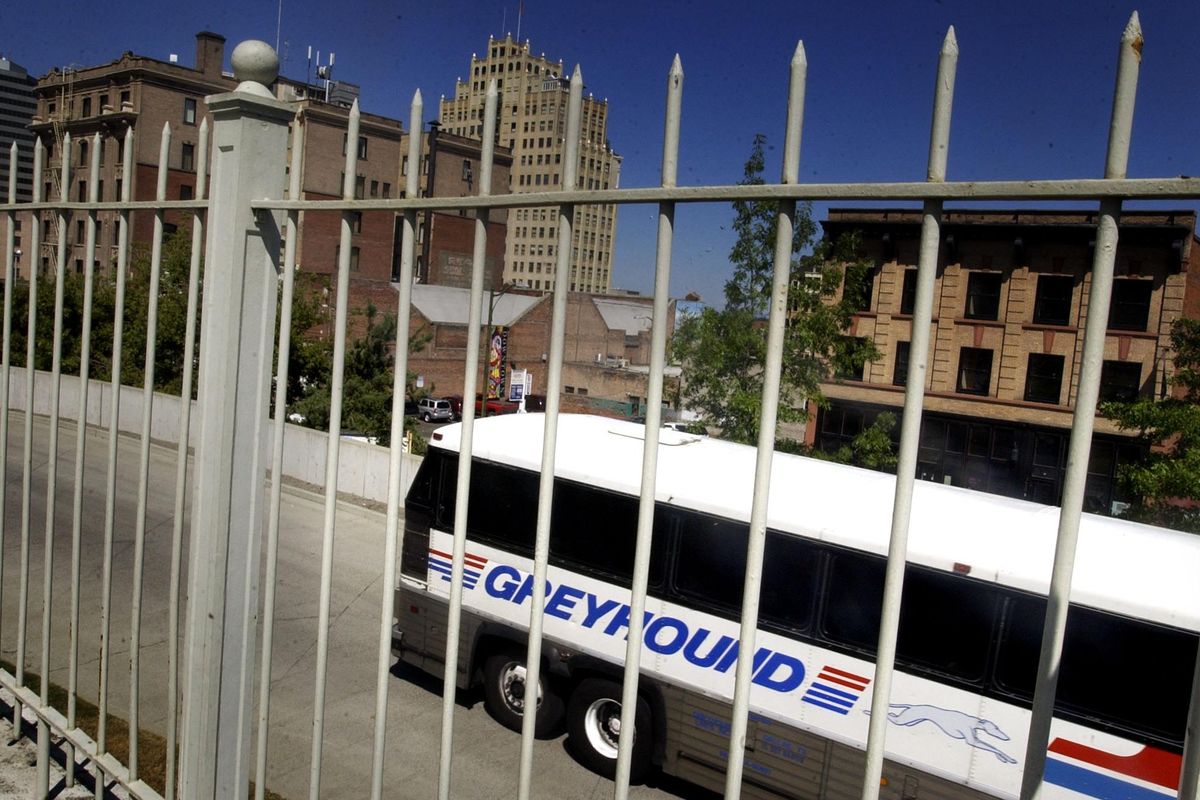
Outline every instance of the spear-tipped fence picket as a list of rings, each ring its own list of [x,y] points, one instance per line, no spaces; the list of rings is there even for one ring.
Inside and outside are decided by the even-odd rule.
[[[937,77],[926,182],[802,184],[798,178],[807,62],[802,44],[791,61],[782,176],[775,185],[677,186],[683,70],[677,57],[668,72],[661,186],[587,191],[575,188],[583,77],[577,67],[570,80],[563,190],[519,195],[490,192],[497,95],[493,80],[486,97],[479,195],[459,198],[417,197],[417,169],[409,172],[405,200],[354,200],[357,148],[346,148],[342,200],[300,200],[301,137],[294,138],[289,190],[283,184],[288,128],[295,110],[265,89],[274,76],[235,55],[238,90],[206,100],[214,121],[210,194],[206,196],[208,129],[201,126],[196,199],[165,200],[170,126],[163,133],[155,201],[134,201],[128,173],[119,202],[98,202],[99,137],[92,143],[87,203],[40,196],[47,157],[39,140],[34,152],[33,202],[16,203],[14,168],[7,179],[3,358],[0,377],[0,453],[9,450],[12,303],[16,274],[14,223],[20,215],[56,215],[55,304],[43,561],[40,692],[26,683],[32,533],[33,380],[25,380],[20,527],[10,525],[5,493],[0,492],[0,559],[19,541],[17,628],[14,671],[0,671],[0,684],[15,695],[15,716],[27,709],[37,716],[38,795],[48,792],[52,739],[62,740],[69,785],[79,768],[98,775],[96,794],[114,780],[139,799],[160,797],[139,775],[137,729],[141,704],[139,666],[156,315],[165,211],[190,212],[193,226],[185,363],[199,357],[198,437],[192,473],[189,575],[181,576],[190,404],[181,403],[169,584],[167,798],[244,796],[252,779],[261,799],[266,781],[281,482],[265,480],[282,474],[285,398],[280,391],[269,414],[272,340],[278,340],[276,386],[286,386],[299,213],[341,213],[309,787],[312,798],[321,796],[331,589],[353,214],[382,209],[401,215],[403,231],[396,329],[392,442],[401,438],[417,213],[435,208],[476,211],[464,397],[477,388],[488,212],[492,209],[556,206],[558,240],[542,468],[536,529],[532,610],[543,607],[552,495],[574,212],[582,204],[657,204],[658,238],[645,445],[623,698],[622,731],[632,730],[640,664],[667,336],[667,305],[675,211],[680,203],[777,200],[781,229],[775,253],[758,450],[742,611],[740,652],[754,651],[769,481],[787,311],[791,227],[797,202],[812,200],[921,202],[923,214],[913,329],[872,705],[887,707],[894,661],[943,205],[947,201],[1069,200],[1099,202],[1100,210],[1079,390],[1021,796],[1025,800],[1040,793],[1086,473],[1122,202],[1200,198],[1200,178],[1129,179],[1125,176],[1142,39],[1135,13],[1121,39],[1107,161],[1101,179],[964,182],[947,181],[949,133],[958,49],[952,28],[943,42]],[[51,648],[52,588],[57,475],[67,217],[85,214],[87,224],[79,408],[86,408],[97,217],[115,213],[119,230],[101,588],[99,630],[80,630],[80,547],[86,424],[77,425],[74,460],[68,700],[65,710],[50,703]],[[109,689],[114,611],[112,579],[122,341],[131,211],[154,214],[132,587],[129,706],[113,709]],[[405,464],[394,446],[390,460],[378,641],[377,682],[374,734],[361,744],[373,747],[371,797],[384,796],[392,614]],[[454,695],[467,514],[456,517],[438,781],[439,798],[453,797]],[[751,672],[749,659],[738,659],[725,796],[740,796]],[[76,724],[79,650],[99,646],[99,723],[94,740]],[[871,716],[862,799],[878,798],[886,715]],[[127,713],[131,740],[126,764],[109,753],[107,714]],[[1194,734],[1186,741],[1179,797],[1196,799],[1200,747]],[[534,726],[526,715],[518,771],[519,797],[531,794]],[[541,613],[530,613],[527,682],[538,682]],[[632,737],[621,736],[614,797],[628,796]],[[28,281],[27,365],[34,363],[38,281]],[[197,356],[195,327],[201,238],[206,235],[202,325]],[[256,654],[259,552],[265,555],[261,653]],[[472,461],[460,458],[457,508],[466,509]],[[471,450],[475,408],[463,405],[462,449]],[[70,136],[62,144],[60,186],[70,186]],[[418,164],[422,137],[415,127],[409,139],[409,162]],[[133,167],[133,128],[125,134],[123,166]],[[30,264],[38,263],[40,226],[32,224]],[[259,457],[269,426],[274,426],[270,464]],[[350,111],[348,141],[357,141],[358,104]],[[1189,733],[1200,718],[1193,688]],[[183,398],[191,395],[191,370],[184,369]],[[409,119],[424,117],[419,91]],[[257,729],[256,762],[249,761],[252,730]],[[282,286],[281,319],[275,324],[276,295]],[[186,614],[179,659],[179,614]],[[0,459],[0,486],[6,479],[7,457]]]

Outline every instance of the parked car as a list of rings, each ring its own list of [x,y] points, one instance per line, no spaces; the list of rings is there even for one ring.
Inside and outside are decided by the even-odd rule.
[[[427,397],[418,401],[418,417],[425,422],[438,421],[452,421],[454,414],[450,401],[445,398],[435,398]]]
[[[487,416],[492,416],[510,413],[516,413],[519,409],[519,402],[491,398],[487,402]],[[453,420],[462,420],[463,399],[461,395],[451,395],[446,398],[450,403],[453,413]],[[477,417],[482,416],[482,395],[477,393],[475,401],[475,412]],[[544,410],[544,403],[539,410]]]

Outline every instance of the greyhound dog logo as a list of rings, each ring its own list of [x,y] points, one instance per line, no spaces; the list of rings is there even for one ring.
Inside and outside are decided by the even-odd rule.
[[[1010,737],[1001,730],[994,722],[959,711],[928,705],[890,704],[887,718],[893,724],[905,727],[912,727],[925,722],[931,723],[952,738],[964,741],[968,745],[991,753],[1004,764],[1017,764],[1016,759],[1003,752],[980,736],[981,732],[1002,741],[1009,741]]]

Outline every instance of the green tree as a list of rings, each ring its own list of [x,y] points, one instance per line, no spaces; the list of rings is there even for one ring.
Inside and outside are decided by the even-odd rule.
[[[1170,383],[1180,391],[1158,402],[1146,397],[1130,402],[1105,402],[1100,405],[1100,413],[1113,420],[1122,430],[1137,431],[1141,440],[1153,449],[1141,461],[1123,466],[1120,477],[1135,498],[1128,515],[1140,520],[1200,532],[1200,510],[1171,502],[1180,500],[1200,502],[1200,320],[1181,318],[1173,324],[1170,334],[1171,348],[1174,354],[1175,374]]]
[[[751,444],[758,440],[768,315],[778,224],[777,201],[735,201],[733,227],[738,237],[729,255],[734,271],[724,288],[725,309],[706,308],[681,320],[673,338],[673,357],[684,369],[680,392],[683,403],[700,413],[706,424],[720,428],[726,438]],[[871,342],[844,335],[861,302],[868,266],[856,256],[857,242],[851,238],[814,242],[817,228],[811,217],[811,203],[798,205],[791,245],[792,277],[788,300],[791,312],[786,326],[779,413],[781,423],[804,420],[806,401],[824,402],[819,383],[828,378],[834,365],[862,364],[879,356]],[[755,136],[741,185],[763,184],[765,136]]]
[[[792,439],[781,439],[776,441],[776,449],[780,451],[887,472],[894,473],[898,462],[898,458],[892,434],[897,422],[895,414],[881,411],[871,425],[861,431],[848,443],[832,451],[821,451]]]
[[[367,327],[364,335],[347,343],[343,381],[342,430],[359,432],[385,446],[390,443],[392,413],[394,353],[397,320],[393,313],[381,314],[371,302],[366,309]],[[295,353],[298,339],[304,352],[297,367],[303,370],[304,378],[289,382],[289,408],[303,417],[303,425],[328,431],[330,419],[332,349],[327,337],[312,335],[313,327],[321,319],[314,311],[316,293],[310,293],[308,301],[297,300],[293,313],[293,349]],[[420,350],[429,340],[429,335],[421,332],[411,338],[410,351]],[[406,377],[406,397],[413,398],[415,391],[415,374],[410,371]],[[416,420],[405,417],[405,432],[416,432]]]
[[[178,394],[182,385],[191,237],[190,228],[182,227],[164,239],[160,270],[154,388],[159,391]],[[142,386],[144,372],[150,278],[150,256],[141,248],[131,260],[123,316],[121,383],[130,386]],[[111,381],[112,349],[116,300],[116,275],[101,273],[94,275],[91,352],[89,369],[92,380]],[[63,275],[64,291],[62,338],[62,369],[64,374],[79,374],[81,356],[85,276],[69,270]],[[47,274],[38,278],[34,366],[37,370],[52,369],[56,275]],[[13,287],[12,364],[22,367],[25,363],[29,289],[29,282],[19,281]]]

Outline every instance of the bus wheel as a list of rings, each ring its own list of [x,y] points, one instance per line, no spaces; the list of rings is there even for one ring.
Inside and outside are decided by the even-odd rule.
[[[488,656],[484,665],[485,695],[485,707],[491,716],[507,728],[517,732],[521,731],[527,693],[526,686],[525,654],[512,651],[505,651]],[[565,706],[560,695],[547,687],[547,679],[543,675],[539,683],[535,735],[541,739],[553,735],[561,724]]]
[[[571,695],[567,712],[568,739],[575,754],[584,767],[609,778],[615,777],[621,721],[621,684],[605,679],[593,678],[582,681]],[[653,737],[651,710],[644,698],[638,698],[635,724],[638,732],[634,741],[630,773],[631,783],[640,781],[650,766]]]

